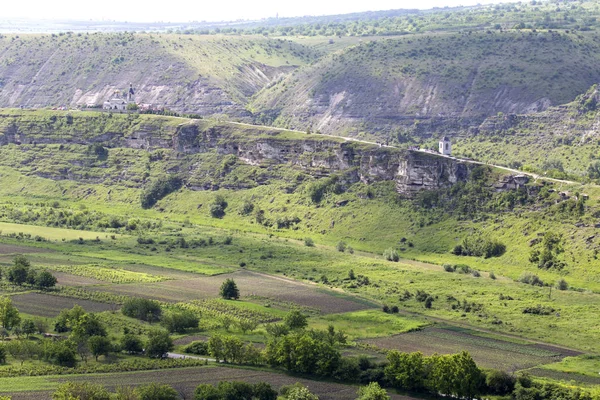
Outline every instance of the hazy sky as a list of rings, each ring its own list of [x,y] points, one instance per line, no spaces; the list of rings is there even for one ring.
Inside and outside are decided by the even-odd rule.
[[[347,0],[225,0],[218,1],[192,0],[75,0],[4,0],[0,12],[0,19],[12,18],[101,20],[106,19],[124,21],[163,22],[212,21],[247,19],[257,19],[277,16],[284,17],[312,15],[340,14],[353,12],[408,8],[426,8],[503,2],[499,0]]]

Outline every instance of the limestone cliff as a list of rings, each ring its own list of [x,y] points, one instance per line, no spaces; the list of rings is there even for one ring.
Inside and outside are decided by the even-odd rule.
[[[398,193],[411,197],[420,190],[434,189],[467,180],[469,173],[468,166],[452,159],[432,154],[375,145],[315,134],[311,135],[257,126],[209,121],[134,115],[113,115],[81,112],[77,113],[14,111],[0,115],[0,145],[23,146],[24,150],[29,150],[31,146],[43,146],[57,144],[86,146],[97,144],[110,148],[120,148],[153,151],[162,149],[172,154],[169,170],[192,175],[203,166],[195,157],[202,154],[214,154],[218,156],[234,155],[240,163],[267,168],[276,165],[286,165],[317,177],[344,172],[350,182],[362,182],[367,184],[379,181],[395,181]],[[85,164],[75,159],[74,164]]]

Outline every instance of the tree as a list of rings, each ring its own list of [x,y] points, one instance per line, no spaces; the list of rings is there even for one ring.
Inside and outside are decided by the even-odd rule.
[[[138,396],[139,400],[176,400],[180,398],[177,392],[174,388],[167,384],[151,383],[152,384],[144,385],[139,387],[135,390]]]
[[[111,348],[111,341],[107,337],[101,336],[96,336],[89,337],[89,347],[91,352],[94,356],[97,362],[100,355],[108,355]]]
[[[239,290],[234,280],[230,278],[229,278],[225,280],[221,286],[220,291],[220,296],[225,299],[239,299],[240,293],[239,295]]]
[[[173,342],[168,332],[161,330],[155,330],[150,332],[148,336],[148,340],[146,348],[146,354],[151,358],[157,358],[162,357],[169,351],[173,350],[174,346]]]
[[[14,260],[13,265],[9,270],[7,275],[8,281],[17,285],[22,285],[27,283],[30,272],[30,262],[22,255],[17,255]]]
[[[13,306],[12,301],[9,297],[5,296],[0,297],[0,323],[5,331],[9,331],[19,324],[21,320],[19,313],[16,307]]]
[[[120,342],[122,350],[130,354],[135,354],[143,352],[143,345],[141,339],[137,336],[133,334],[130,333],[123,335]]]
[[[248,332],[252,332],[253,331],[257,328],[258,324],[254,319],[249,319],[243,318],[238,321],[238,325],[241,331],[245,334]]]
[[[298,310],[291,310],[284,318],[284,322],[286,326],[293,330],[305,328],[308,324],[307,317]]]
[[[92,313],[85,313],[79,320],[73,328],[73,335],[77,337],[107,336],[106,329],[96,314]]]
[[[6,347],[3,343],[1,344],[0,345],[0,364],[5,364],[6,362],[6,358],[7,352]]]
[[[365,386],[359,388],[358,392],[358,396],[356,400],[389,400],[390,398],[385,389],[381,388],[378,382],[372,382]]]
[[[24,320],[22,323],[21,327],[22,331],[28,338],[33,334],[36,332],[36,328],[35,324],[33,320]]]
[[[422,353],[418,352],[412,353],[403,353],[392,349],[387,355],[388,365],[385,367],[384,372],[386,377],[394,387],[401,389],[413,391],[418,391],[422,389],[424,385],[424,359]]]
[[[80,383],[68,382],[58,387],[58,388],[52,395],[52,400],[110,400],[110,394],[102,385],[85,382]]]
[[[225,209],[227,208],[228,204],[224,197],[221,195],[217,195],[214,200],[212,204],[211,202],[210,209],[210,213],[213,218],[222,218],[225,214]]]
[[[57,282],[57,281],[56,277],[49,272],[47,271],[40,271],[35,277],[35,284],[38,288],[43,289],[47,289],[55,286]]]
[[[318,396],[310,392],[307,387],[304,386],[299,383],[286,387],[283,387],[280,392],[284,400],[319,400]]]

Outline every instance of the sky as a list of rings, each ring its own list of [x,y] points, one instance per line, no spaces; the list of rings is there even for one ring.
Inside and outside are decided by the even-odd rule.
[[[97,0],[90,1],[80,0],[5,0],[8,4],[1,5],[0,20],[16,18],[47,19],[107,20],[143,22],[231,21],[240,19],[251,20],[280,16],[285,17],[340,14],[355,12],[410,8],[426,9],[436,7],[498,3],[502,0],[360,0],[303,0],[299,1],[281,0],[223,0],[219,1],[193,0]]]

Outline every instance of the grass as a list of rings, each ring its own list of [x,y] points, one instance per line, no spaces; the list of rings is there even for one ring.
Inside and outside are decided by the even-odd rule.
[[[386,314],[379,310],[364,310],[339,314],[331,314],[311,319],[310,326],[317,329],[327,329],[328,325],[333,325],[336,329],[344,332],[351,340],[389,336],[421,329],[429,323],[417,320],[414,318],[391,314]]]

